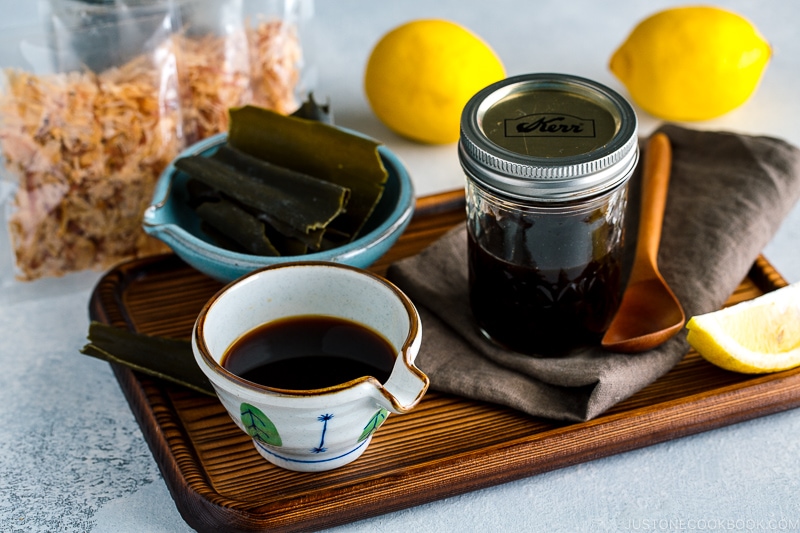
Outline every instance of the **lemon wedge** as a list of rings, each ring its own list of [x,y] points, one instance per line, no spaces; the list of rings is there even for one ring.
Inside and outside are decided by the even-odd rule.
[[[686,326],[689,331],[687,339],[703,358],[722,368],[736,372],[754,374],[780,371],[800,366],[800,283],[796,283],[752,299],[714,312],[692,317]]]

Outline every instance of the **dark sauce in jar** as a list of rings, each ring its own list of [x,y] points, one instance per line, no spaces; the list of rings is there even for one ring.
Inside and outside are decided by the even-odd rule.
[[[462,112],[459,158],[467,179],[466,188],[470,304],[475,321],[484,335],[502,347],[529,354],[555,356],[584,345],[597,345],[620,304],[624,287],[625,228],[629,184],[638,160],[637,120],[631,105],[620,94],[594,81],[569,75],[543,73],[514,76],[486,87],[471,98]]]
[[[555,270],[541,269],[535,266],[514,264],[492,255],[478,245],[470,233],[468,240],[469,262],[470,302],[474,318],[485,335],[514,351],[547,355],[561,353],[580,346],[596,343],[607,328],[621,300],[622,259],[616,253],[577,266]]]
[[[224,368],[242,378],[254,383],[271,387],[290,390],[311,390],[335,386],[361,377],[372,376],[384,384],[390,376],[395,362],[396,352],[387,339],[367,326],[337,317],[310,315],[303,315],[269,322],[248,332],[231,345],[223,356],[221,363]]]

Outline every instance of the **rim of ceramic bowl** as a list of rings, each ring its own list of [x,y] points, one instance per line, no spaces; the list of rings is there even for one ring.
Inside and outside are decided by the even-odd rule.
[[[342,261],[355,256],[367,249],[373,248],[390,237],[412,217],[414,210],[414,187],[407,170],[397,156],[384,145],[380,143],[378,150],[382,163],[390,174],[394,172],[399,182],[399,193],[396,203],[386,219],[373,229],[350,242],[329,250],[301,255],[274,257],[249,254],[227,250],[216,245],[193,234],[177,223],[158,221],[159,212],[167,205],[170,196],[174,175],[178,170],[172,161],[163,171],[156,185],[153,200],[146,210],[143,219],[143,225],[146,232],[164,231],[188,250],[193,250],[213,260],[233,263],[242,268],[259,268],[267,265],[284,263],[288,261],[313,260],[330,261]],[[227,138],[227,133],[223,132],[198,142],[182,151],[176,158],[200,154],[222,144]],[[363,134],[344,128],[339,129],[366,138]]]
[[[410,357],[410,350],[420,333],[420,320],[418,312],[411,299],[390,281],[370,271],[349,265],[324,261],[293,261],[262,267],[225,285],[206,302],[198,315],[192,334],[193,340],[204,363],[217,376],[249,391],[258,392],[266,391],[290,397],[303,397],[328,395],[350,389],[361,383],[370,383],[376,386],[383,396],[396,407],[396,401],[384,390],[384,384],[372,376],[364,376],[339,384],[323,388],[303,390],[284,389],[258,384],[247,380],[229,371],[213,358],[205,340],[205,321],[211,308],[235,286],[247,282],[253,277],[263,272],[285,268],[293,268],[302,267],[344,269],[366,277],[372,282],[379,283],[390,290],[402,304],[409,318],[409,330],[401,346],[397,347],[398,357],[403,357],[403,362],[421,381],[428,382],[426,374],[416,367]],[[420,400],[419,396],[413,403],[416,404]]]

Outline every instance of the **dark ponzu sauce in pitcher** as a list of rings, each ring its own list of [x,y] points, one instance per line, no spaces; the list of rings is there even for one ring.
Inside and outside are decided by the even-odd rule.
[[[222,359],[222,366],[229,371],[251,382],[276,388],[295,390],[307,390],[324,388],[340,384],[365,376],[372,376],[382,383],[389,379],[395,361],[396,351],[384,337],[373,330],[361,324],[336,317],[308,315],[287,318],[267,323],[247,333],[229,347]]]

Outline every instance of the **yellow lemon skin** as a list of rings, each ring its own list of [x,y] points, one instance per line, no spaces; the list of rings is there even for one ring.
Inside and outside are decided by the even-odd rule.
[[[736,372],[754,374],[781,371],[800,366],[800,282],[769,293],[754,299],[714,312],[692,317],[687,324],[689,344],[706,360],[722,368]]]
[[[391,30],[381,38],[370,53],[364,76],[364,88],[367,99],[375,115],[394,132],[421,143],[444,144],[455,142],[458,138],[461,112],[468,100],[483,87],[505,78],[505,69],[497,55],[484,41],[464,27],[450,21],[435,19],[421,19],[408,22]]]
[[[609,69],[625,85],[634,101],[647,112],[662,119],[677,121],[703,121],[723,115],[742,105],[757,88],[771,56],[771,47],[754,25],[740,15],[713,6],[689,6],[665,9],[641,21],[610,58]]]

